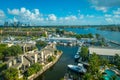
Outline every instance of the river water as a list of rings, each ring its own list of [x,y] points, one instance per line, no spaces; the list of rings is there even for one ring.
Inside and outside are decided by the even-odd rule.
[[[62,50],[63,52],[62,56],[61,57],[57,63],[52,67],[49,69],[36,79],[34,80],[60,80],[63,76],[64,78],[64,76],[67,71],[67,65],[70,64],[74,64],[74,56],[78,49],[78,47],[76,46],[72,47],[66,46],[57,46],[58,51],[59,50]]]
[[[96,28],[82,28],[84,29],[78,28],[65,28],[65,30],[74,32],[78,34],[86,34],[90,33],[95,34],[97,33],[101,35],[107,39],[116,41],[120,43],[120,32],[108,31],[97,30]]]
[[[58,49],[63,51],[63,54],[59,60],[56,64],[41,75],[37,78],[34,80],[59,80],[64,77],[64,76],[67,71],[67,66],[68,64],[72,64],[76,63],[74,61],[74,55],[76,54],[78,47],[76,46],[71,47],[65,46],[57,46]],[[95,29],[96,28],[89,28],[85,29],[75,28],[65,28],[65,30],[70,31],[72,31],[78,34],[86,34],[90,33],[95,34],[97,33],[103,36],[108,39],[116,41],[120,43],[120,39],[119,35],[120,37],[120,32],[103,31]]]

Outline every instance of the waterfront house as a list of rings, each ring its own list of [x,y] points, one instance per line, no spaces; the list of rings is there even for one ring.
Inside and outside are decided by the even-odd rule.
[[[25,53],[31,51],[33,51],[34,50],[36,45],[33,43],[20,43],[22,44],[18,44],[22,49],[24,54]]]
[[[42,64],[46,63],[48,58],[48,57],[53,56],[56,49],[56,47],[54,43],[50,43],[52,44],[49,44],[39,52],[41,52],[40,55],[41,53],[41,58]]]
[[[90,55],[94,53],[95,53],[101,57],[103,57],[107,59],[111,62],[114,62],[114,58],[115,54],[116,54],[120,55],[120,49],[116,49],[104,48],[99,48],[93,47],[89,47],[89,55]]]
[[[7,68],[14,67],[12,68],[17,68],[19,71],[19,75],[18,73],[20,79],[22,76],[22,74],[20,72],[24,73],[32,64],[36,63],[45,64],[47,61],[48,57],[53,56],[56,49],[56,47],[54,43],[51,43],[46,46],[46,47],[39,51],[37,50],[29,51],[25,53],[22,55],[20,55],[16,57],[9,57],[8,61],[7,62]]]

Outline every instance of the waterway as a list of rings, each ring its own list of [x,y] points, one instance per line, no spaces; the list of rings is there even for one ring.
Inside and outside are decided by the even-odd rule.
[[[66,46],[57,46],[57,50],[58,49],[63,51],[63,53],[61,57],[57,63],[55,65],[45,72],[43,74],[34,80],[59,80],[64,77],[64,76],[67,71],[67,65],[70,64],[74,64],[74,56],[78,49],[78,47],[76,46],[72,47]]]
[[[78,34],[86,34],[90,33],[95,34],[97,33],[101,35],[105,38],[107,39],[116,41],[120,43],[120,39],[119,35],[120,37],[120,32],[108,31],[98,30],[95,28],[65,28],[64,30],[70,31],[74,32]]]
[[[74,60],[74,56],[78,48],[77,46],[72,47],[64,46],[57,46],[58,49],[63,51],[63,54],[60,59],[56,64],[41,75],[36,79],[34,80],[60,80],[63,76],[64,78],[64,76],[67,71],[67,65],[70,64],[75,64]],[[98,30],[95,28],[89,28],[85,29],[77,28],[65,28],[65,30],[74,32],[78,34],[86,34],[90,33],[95,34],[97,33],[101,35],[107,39],[116,41],[120,43],[120,36],[119,38],[120,32],[105,31]]]

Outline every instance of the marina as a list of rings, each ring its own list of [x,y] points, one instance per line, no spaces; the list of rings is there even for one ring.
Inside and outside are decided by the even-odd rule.
[[[70,72],[71,73],[70,74],[69,73],[68,75],[69,71],[67,69],[67,65],[70,64],[75,64],[75,60],[74,62],[75,56],[76,54],[80,53],[80,51],[81,47],[75,46],[69,47],[71,46],[64,46],[60,45],[62,46],[58,46],[58,50],[59,49],[63,51],[63,54],[61,58],[55,65],[40,76],[34,80],[39,80],[39,79],[43,80],[41,79],[45,80],[49,80],[49,79],[53,80],[53,76],[55,80],[59,80],[61,77],[65,77],[64,80],[66,77],[66,80],[69,78],[71,78],[71,75],[70,75],[71,74],[74,75],[74,73]],[[84,33],[84,29],[79,29],[81,30],[83,34],[85,34],[89,32],[94,31],[91,33],[95,34],[95,31],[94,30],[96,29],[88,29],[86,33],[86,30]],[[110,39],[111,37],[110,36],[106,36],[107,35],[103,33],[111,33],[111,32],[97,31],[96,33],[101,33],[101,35],[105,36],[107,37],[106,38]],[[81,62],[86,68],[90,65],[89,64],[84,62],[78,61]],[[112,40],[116,40],[115,41],[117,40],[119,43],[119,37],[114,36],[114,38],[112,37]],[[113,32],[112,31],[112,36],[114,34],[114,35],[118,35],[119,33],[116,34],[116,31],[115,33]],[[74,32],[77,32],[78,28],[77,30],[75,29],[74,28],[71,30],[70,28],[71,31],[75,30],[77,31]],[[80,41],[79,43],[82,47],[83,43],[84,42],[81,43]],[[78,80],[80,80],[80,77],[78,77]],[[116,47],[116,46],[117,45],[113,46]],[[54,73],[58,72],[57,73],[57,74]],[[50,75],[52,76],[49,76]]]

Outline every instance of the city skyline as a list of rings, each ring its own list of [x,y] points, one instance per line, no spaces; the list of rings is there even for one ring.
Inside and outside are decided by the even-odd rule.
[[[102,25],[111,24],[120,24],[120,0],[83,0],[62,0],[29,0],[13,0],[9,1],[0,1],[0,25],[3,25],[5,21],[11,23],[20,21],[20,22],[29,24],[42,25],[99,25],[104,24]]]

